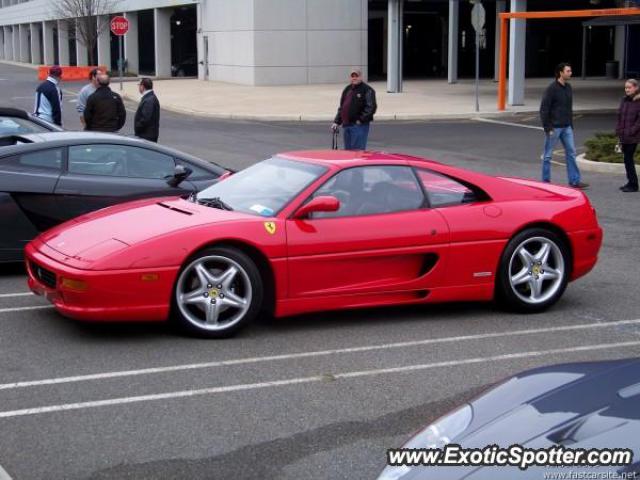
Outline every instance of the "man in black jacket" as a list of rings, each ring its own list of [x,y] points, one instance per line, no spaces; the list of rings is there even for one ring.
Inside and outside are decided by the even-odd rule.
[[[374,89],[362,81],[362,71],[358,68],[352,68],[350,72],[351,82],[343,91],[341,96],[340,103],[332,128],[335,130],[342,124],[343,130],[344,146],[345,150],[365,150],[367,142],[369,130],[369,125],[376,111],[377,107]]]
[[[121,97],[110,89],[109,85],[110,79],[106,73],[102,73],[97,75],[98,87],[94,93],[89,96],[84,112],[85,128],[88,131],[115,132],[119,130],[124,126],[126,119],[126,111]]]
[[[556,79],[547,88],[541,103],[540,110],[541,121],[545,132],[545,140],[542,170],[542,180],[550,183],[551,175],[551,162],[554,148],[558,140],[562,142],[565,152],[568,180],[571,186],[582,189],[588,188],[588,184],[581,182],[580,172],[576,162],[576,153],[573,129],[572,94],[572,88],[568,81],[572,75],[572,70],[570,65],[566,63],[561,63],[555,68]]]
[[[159,131],[160,105],[158,100],[153,91],[153,83],[151,79],[147,78],[143,78],[140,82],[139,86],[139,90],[142,96],[135,117],[134,125],[135,135],[141,138],[154,142],[158,142]]]

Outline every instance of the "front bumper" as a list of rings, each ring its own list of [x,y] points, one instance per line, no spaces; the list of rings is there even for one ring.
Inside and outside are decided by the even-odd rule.
[[[173,287],[179,267],[166,267],[155,269],[140,269],[99,271],[78,269],[65,264],[65,257],[37,239],[27,245],[25,252],[25,258],[28,275],[28,286],[34,293],[46,297],[62,315],[75,319],[90,321],[166,321],[169,315]],[[76,289],[63,284],[63,279],[69,279]]]

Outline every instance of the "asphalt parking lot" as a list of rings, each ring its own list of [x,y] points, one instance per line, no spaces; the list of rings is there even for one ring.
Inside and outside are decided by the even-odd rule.
[[[163,324],[85,324],[61,318],[42,299],[28,293],[21,265],[1,266],[0,285],[0,479],[154,479],[179,478],[216,479],[371,479],[384,467],[386,449],[402,444],[415,430],[508,375],[527,368],[562,362],[622,358],[640,355],[640,284],[636,263],[640,257],[640,194],[622,194],[617,189],[625,180],[617,175],[584,172],[584,180],[592,184],[587,193],[596,208],[605,236],[599,262],[590,274],[569,286],[561,301],[545,314],[519,315],[504,311],[491,304],[460,304],[322,313],[277,320],[263,319],[234,338],[222,342],[181,337]],[[456,165],[492,173],[537,178],[542,138],[534,116],[515,116],[501,124],[467,120],[418,123],[376,123],[372,128],[369,147],[426,156]],[[331,144],[327,126],[318,124],[227,122],[163,114],[160,141],[237,169],[280,151],[305,148],[322,148]],[[33,71],[0,65],[1,103],[32,108]],[[580,144],[593,132],[612,128],[613,115],[589,115],[576,119],[576,132]],[[66,95],[65,118],[68,128],[78,128],[71,95]],[[562,165],[554,165],[554,180],[561,182],[567,177]]]

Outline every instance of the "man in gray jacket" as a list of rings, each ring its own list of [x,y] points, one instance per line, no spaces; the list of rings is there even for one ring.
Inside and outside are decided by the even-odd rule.
[[[94,93],[98,87],[97,75],[102,72],[96,68],[90,71],[89,78],[89,83],[84,86],[80,91],[78,95],[76,109],[80,117],[80,121],[85,128],[86,126],[84,118],[84,113],[86,106],[87,101],[90,95]]]

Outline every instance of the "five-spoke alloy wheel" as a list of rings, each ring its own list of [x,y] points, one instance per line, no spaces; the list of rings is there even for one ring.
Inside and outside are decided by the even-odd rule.
[[[533,312],[541,311],[549,307],[559,299],[567,285],[571,265],[567,248],[563,240],[554,233],[546,229],[535,228],[524,231],[515,236],[508,244],[501,259],[497,289],[498,295],[510,305],[520,311]]]
[[[234,248],[224,247],[217,247],[202,251],[190,260],[182,270],[176,283],[174,299],[174,314],[182,327],[191,333],[212,338],[220,338],[230,336],[254,318],[260,310],[263,294],[263,288],[259,271],[253,261],[243,252]]]

